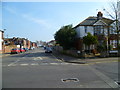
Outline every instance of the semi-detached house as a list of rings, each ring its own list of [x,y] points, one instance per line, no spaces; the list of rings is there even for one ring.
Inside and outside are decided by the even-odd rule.
[[[77,33],[77,37],[76,48],[81,51],[83,50],[87,50],[88,48],[87,46],[83,44],[83,37],[87,35],[88,31],[89,32],[93,35],[97,36],[98,38],[99,44],[100,44],[102,45],[105,38],[107,41],[107,45],[112,45],[114,49],[117,47],[117,33],[116,33],[114,28],[113,26],[114,20],[112,20],[108,18],[103,17],[103,13],[99,12],[98,12],[97,16],[91,16],[86,19],[80,23],[76,26],[75,25],[75,29]],[[96,47],[93,45],[91,45],[91,49],[93,49]]]

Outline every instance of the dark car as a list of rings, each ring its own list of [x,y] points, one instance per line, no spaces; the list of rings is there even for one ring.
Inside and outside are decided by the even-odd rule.
[[[46,47],[45,53],[52,53],[52,49],[50,47]]]
[[[28,51],[28,48],[22,48],[26,51]]]
[[[19,48],[13,48],[15,49],[11,49],[11,54],[16,54],[21,52]]]

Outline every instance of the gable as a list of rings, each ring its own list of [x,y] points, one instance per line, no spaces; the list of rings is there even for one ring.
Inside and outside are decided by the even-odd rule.
[[[104,21],[100,20],[97,21],[97,22],[92,25],[97,25],[106,26],[107,25]]]

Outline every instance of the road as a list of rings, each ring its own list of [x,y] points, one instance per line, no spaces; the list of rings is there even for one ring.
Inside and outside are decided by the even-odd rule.
[[[2,87],[5,88],[118,88],[118,85],[114,82],[117,81],[118,81],[118,62],[105,63],[89,64],[83,64],[67,63],[62,61],[58,59],[52,54],[48,53],[44,53],[44,50],[40,48],[27,52],[22,54],[11,55],[6,57],[3,57],[2,62]]]

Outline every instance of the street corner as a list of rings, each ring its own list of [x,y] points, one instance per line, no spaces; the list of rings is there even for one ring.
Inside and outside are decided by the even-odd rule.
[[[10,52],[9,54],[0,54],[0,58],[8,56],[10,56]]]

